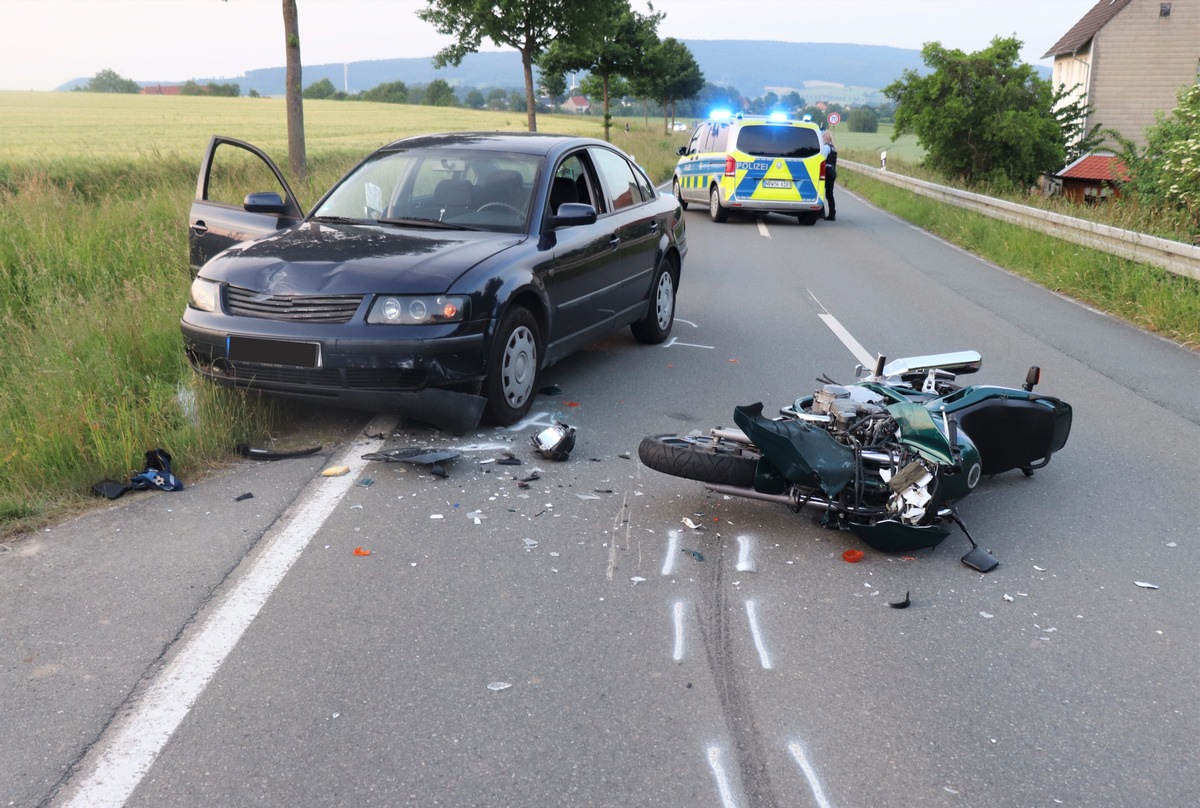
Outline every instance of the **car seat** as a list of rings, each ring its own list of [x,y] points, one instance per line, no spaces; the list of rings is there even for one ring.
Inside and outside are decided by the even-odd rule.
[[[555,177],[552,184],[549,201],[552,214],[557,214],[561,205],[567,203],[573,203],[579,201],[575,182],[571,178],[561,177]]]

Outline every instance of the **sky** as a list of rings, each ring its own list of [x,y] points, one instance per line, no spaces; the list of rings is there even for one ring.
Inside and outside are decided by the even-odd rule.
[[[52,90],[75,78],[88,78],[107,68],[138,82],[179,82],[191,79],[233,80],[250,70],[284,65],[282,0],[0,0],[0,90]],[[849,43],[919,49],[930,40],[968,52],[985,48],[994,36],[1015,36],[1024,43],[1023,60],[1048,67],[1052,63],[1040,57],[1093,6],[1097,0],[653,0],[655,10],[667,13],[659,28],[659,37]],[[451,41],[415,16],[426,4],[424,0],[297,0],[302,59],[305,65],[430,56]],[[631,0],[634,8],[645,13],[647,0]],[[483,51],[500,49],[485,40]]]

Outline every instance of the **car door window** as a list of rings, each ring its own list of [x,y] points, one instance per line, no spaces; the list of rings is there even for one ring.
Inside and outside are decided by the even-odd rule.
[[[727,150],[729,138],[730,128],[728,124],[720,124],[715,127],[712,140],[707,150],[710,151],[723,152]]]
[[[594,165],[601,176],[608,210],[616,211],[642,203],[642,196],[632,168],[626,160],[616,153],[603,148],[595,147],[588,150]]]
[[[708,128],[707,126],[701,126],[696,130],[691,139],[687,151],[688,154],[697,154],[702,152]]]
[[[635,177],[642,195],[643,201],[649,201],[655,199],[658,194],[654,186],[645,173],[635,166],[634,171]]]
[[[277,192],[285,201],[289,196],[287,189],[282,185],[266,163],[252,152],[233,144],[221,143],[215,147],[208,177],[205,201],[241,209],[246,195],[252,192],[262,193]]]

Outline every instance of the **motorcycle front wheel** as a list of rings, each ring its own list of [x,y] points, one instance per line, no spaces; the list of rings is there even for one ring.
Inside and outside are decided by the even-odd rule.
[[[719,439],[697,438],[675,435],[660,435],[645,437],[639,446],[638,453],[641,462],[651,469],[670,475],[701,482],[753,488],[758,457],[746,452],[746,447]]]

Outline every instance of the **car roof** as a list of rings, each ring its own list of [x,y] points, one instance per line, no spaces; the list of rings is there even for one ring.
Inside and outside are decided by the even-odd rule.
[[[397,140],[381,148],[380,151],[414,149],[418,148],[479,149],[490,151],[510,151],[545,155],[569,146],[595,145],[616,148],[600,139],[550,133],[528,132],[449,132],[415,136]]]

